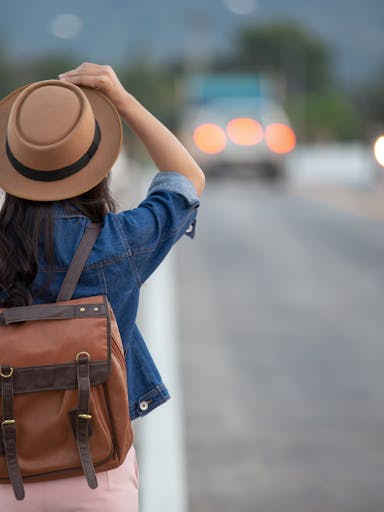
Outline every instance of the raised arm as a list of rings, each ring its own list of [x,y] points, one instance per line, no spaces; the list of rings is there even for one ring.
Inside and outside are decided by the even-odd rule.
[[[123,119],[142,141],[159,171],[176,171],[190,179],[194,185],[199,196],[205,188],[205,178],[204,173],[186,149],[176,137],[134,97],[125,90],[111,66],[104,66],[92,63],[83,63],[78,68],[59,75],[60,79],[82,86],[95,88],[107,96],[114,105]]]

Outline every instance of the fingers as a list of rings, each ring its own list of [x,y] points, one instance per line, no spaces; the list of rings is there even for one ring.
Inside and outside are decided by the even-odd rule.
[[[114,72],[110,66],[104,66],[91,63],[82,63],[79,67],[59,75],[60,80],[71,82],[77,85],[81,85],[91,87],[102,90],[110,85],[114,77]]]
[[[64,81],[70,82],[76,85],[89,87],[102,90],[105,86],[105,78],[97,75],[90,75],[71,72],[70,74],[65,74],[59,75],[59,78]]]
[[[114,103],[116,107],[122,102],[126,92],[124,88],[111,66],[107,65],[100,65],[92,63],[84,63],[74,69],[58,75],[61,80],[69,82],[79,86],[90,87],[98,90],[104,94]]]
[[[68,71],[58,76],[69,76],[81,74],[90,75],[104,74],[113,70],[110,66],[99,65],[92,63],[85,62],[73,70]]]

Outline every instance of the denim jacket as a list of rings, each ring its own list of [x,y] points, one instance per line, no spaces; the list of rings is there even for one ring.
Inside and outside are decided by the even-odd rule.
[[[199,200],[192,182],[179,173],[166,171],[156,174],[150,185],[147,196],[136,208],[115,214],[109,214],[104,218],[103,227],[88,259],[73,297],[74,298],[103,294],[108,297],[118,324],[125,352],[129,393],[130,415],[131,419],[146,415],[169,398],[169,394],[135,322],[138,308],[140,287],[159,265],[176,241],[184,234],[193,238]],[[76,211],[67,212],[58,203],[53,203],[54,215],[54,237],[56,264],[52,277],[47,281],[48,268],[45,261],[43,246],[39,250],[38,271],[32,289],[35,303],[54,302],[75,250],[79,243],[89,219]]]

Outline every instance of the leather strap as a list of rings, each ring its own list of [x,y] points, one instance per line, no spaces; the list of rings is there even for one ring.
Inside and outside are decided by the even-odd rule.
[[[107,316],[107,312],[105,304],[101,302],[97,302],[90,304],[82,304],[78,305],[68,304],[50,304],[27,306],[18,306],[5,309],[1,315],[0,313],[0,326],[27,321],[61,319],[106,317]]]
[[[15,496],[17,500],[23,500],[25,496],[23,482],[17,457],[16,440],[16,428],[14,416],[13,397],[13,369],[8,367],[2,367],[0,371],[2,392],[2,415],[1,434],[9,476]]]
[[[95,489],[98,485],[92,458],[89,447],[89,422],[92,418],[89,411],[90,397],[89,359],[85,354],[77,357],[77,363],[78,395],[77,420],[76,423],[76,435],[79,454],[83,470],[88,484],[91,489]]]
[[[97,223],[90,223],[86,228],[86,230],[75,253],[67,272],[57,297],[56,302],[70,300],[77,286],[80,276],[91,251],[101,229],[101,224]]]

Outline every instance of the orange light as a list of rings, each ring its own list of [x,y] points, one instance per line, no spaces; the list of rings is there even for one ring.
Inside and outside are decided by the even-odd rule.
[[[221,152],[226,147],[227,143],[227,138],[225,133],[223,129],[219,126],[215,124],[211,123],[207,123],[198,126],[194,131],[193,137],[195,145],[203,152],[209,154],[217,154]]]
[[[235,118],[228,122],[227,127],[227,133],[230,139],[236,144],[244,146],[250,146],[255,145],[262,141],[263,137],[263,129],[260,123],[253,119],[249,118]]]
[[[288,153],[292,151],[295,147],[296,143],[296,138],[294,133],[292,129],[288,126],[284,124],[280,123],[275,123],[270,125],[266,128],[265,135],[265,141],[270,150],[274,152],[280,154]]]

